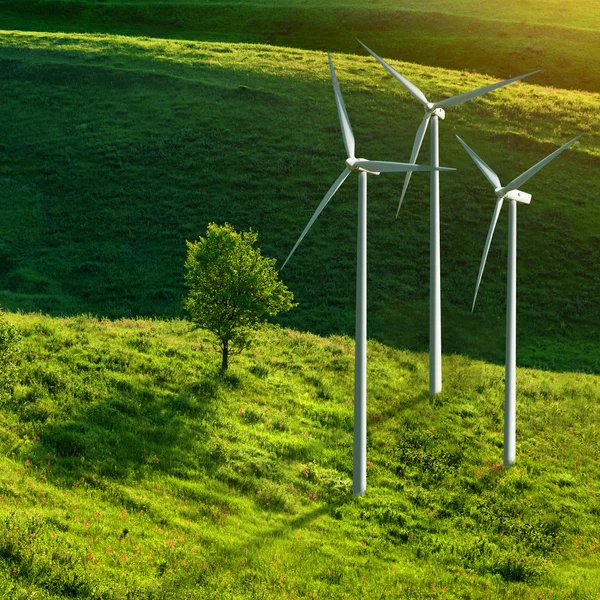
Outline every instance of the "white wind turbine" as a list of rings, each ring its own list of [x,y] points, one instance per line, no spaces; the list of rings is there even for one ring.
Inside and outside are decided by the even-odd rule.
[[[432,169],[430,176],[430,351],[430,396],[442,391],[441,311],[440,245],[439,194],[439,177],[438,170]],[[456,106],[484,94],[539,72],[537,71],[502,81],[465,93],[433,103],[429,102],[421,90],[398,72],[380,57],[359,40],[357,40],[393,77],[401,83],[408,92],[422,104],[425,114],[417,132],[411,153],[410,162],[415,164],[429,123],[431,120],[430,153],[430,163],[435,169],[439,164],[439,137],[438,118],[443,120],[445,116],[445,109]],[[398,216],[411,176],[410,170],[406,176],[396,216]]]
[[[347,158],[344,170],[329,190],[319,205],[285,261],[283,269],[319,215],[351,172],[357,172],[359,176],[358,207],[357,265],[355,375],[354,410],[354,449],[353,472],[353,495],[358,496],[364,494],[366,487],[366,274],[366,215],[367,193],[367,174],[377,175],[382,172],[430,171],[433,167],[393,162],[372,161],[355,157],[355,141],[329,52],[328,54],[329,65]],[[440,170],[455,170],[442,168],[436,167]]]
[[[517,189],[553,159],[579,139],[584,134],[580,134],[503,187],[496,173],[457,135],[457,138],[494,189],[497,200],[491,223],[486,240],[478,276],[472,308],[474,310],[478,291],[495,227],[505,198],[509,203],[508,259],[507,278],[507,301],[505,377],[504,432],[504,467],[514,465],[516,454],[516,245],[517,241],[516,228],[517,202],[529,204],[532,196]]]

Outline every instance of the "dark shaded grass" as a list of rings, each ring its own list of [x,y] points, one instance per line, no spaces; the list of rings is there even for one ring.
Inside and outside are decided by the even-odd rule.
[[[204,232],[207,221],[230,221],[238,228],[257,228],[264,252],[283,261],[318,202],[343,166],[343,152],[324,63],[317,81],[309,70],[285,79],[260,66],[278,56],[270,49],[249,53],[235,46],[206,47],[195,45],[184,50],[200,63],[156,61],[151,46],[132,48],[132,57],[109,46],[99,54],[62,50],[59,44],[54,50],[23,50],[9,45],[2,63],[5,127],[0,153],[5,234],[0,242],[2,302],[6,307],[63,314],[86,312],[109,316],[182,314],[184,242]],[[453,132],[459,132],[506,179],[525,169],[588,124],[587,104],[579,114],[579,96],[550,105],[545,95],[530,90],[528,99],[515,88],[455,110],[441,126],[442,163],[462,169],[442,177],[442,277],[444,350],[503,361],[506,232],[503,214],[492,247],[475,314],[469,312],[478,264],[493,205],[492,191],[458,147]],[[519,363],[555,369],[598,371],[599,283],[594,255],[596,159],[575,149],[558,158],[557,171],[544,171],[526,188],[535,193],[532,205],[519,210]],[[426,176],[414,176],[399,221],[392,218],[402,179],[398,176],[369,178],[369,335],[388,344],[420,350],[427,349],[428,265],[428,184]],[[321,333],[352,333],[354,327],[355,181],[351,177],[327,208],[283,274],[301,306],[280,322]],[[406,160],[414,128],[401,125],[419,120],[418,108],[400,96],[394,82],[367,60],[355,66],[338,56],[336,62],[358,142],[358,153],[369,157]],[[233,69],[215,67],[211,59],[219,49],[231,51]],[[520,114],[528,115],[516,136],[510,124]],[[581,115],[558,130],[563,115]],[[548,109],[560,116],[548,121]],[[284,55],[274,64],[287,65]]]
[[[363,52],[353,38],[359,37],[382,56],[453,69],[475,71],[497,77],[507,77],[539,69],[544,71],[537,77],[540,83],[557,87],[600,91],[598,66],[590,58],[600,45],[597,21],[593,13],[582,28],[582,9],[532,3],[527,17],[519,4],[505,3],[489,10],[478,11],[476,7],[450,3],[433,12],[429,5],[394,6],[375,3],[342,5],[338,2],[326,2],[315,5],[290,1],[273,5],[257,2],[117,3],[4,0],[0,5],[4,28],[40,31],[101,32],[179,39],[261,43],[323,51],[327,50],[350,53]]]

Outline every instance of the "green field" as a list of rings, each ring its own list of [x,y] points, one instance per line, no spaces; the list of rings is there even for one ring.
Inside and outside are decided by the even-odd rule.
[[[391,349],[375,342],[369,345],[368,491],[362,500],[351,496],[353,340],[338,336],[327,338],[269,327],[249,353],[236,360],[226,378],[218,374],[219,359],[205,334],[192,330],[188,323],[131,320],[101,321],[87,317],[62,319],[16,314],[9,318],[25,332],[22,359],[26,369],[12,399],[1,408],[0,509],[0,596],[14,599],[47,598],[274,598],[595,598],[600,594],[599,557],[600,385],[597,376],[519,370],[517,467],[501,468],[503,368],[458,357],[445,357],[445,393],[428,400],[428,356]]]
[[[189,40],[259,43],[323,51],[328,50],[356,54],[359,48],[353,38],[357,36],[376,49],[380,55],[425,65],[485,73],[491,76],[506,77],[543,68],[537,82],[550,86],[600,92],[600,67],[596,58],[600,44],[600,4],[598,0],[530,0],[523,2],[496,0],[477,2],[473,0],[417,0],[401,3],[395,0],[348,1],[334,0],[210,1],[194,0],[179,2],[146,1],[46,0],[0,0],[0,15],[4,28],[25,30],[117,33]]]
[[[180,316],[186,241],[203,233],[208,221],[230,221],[236,228],[257,228],[265,253],[283,261],[323,195],[343,167],[343,147],[324,53],[255,45],[206,43],[99,35],[3,32],[0,37],[4,123],[0,159],[3,195],[0,199],[4,228],[1,244],[0,301],[5,307],[62,314],[89,312],[108,317],[144,315]],[[506,231],[504,214],[492,247],[476,313],[470,314],[475,279],[494,201],[491,189],[453,137],[459,133],[507,181],[581,131],[587,132],[581,141],[525,187],[535,198],[519,212],[519,364],[563,370],[599,371],[600,283],[597,266],[600,214],[597,196],[599,151],[598,95],[519,84],[450,111],[441,128],[442,164],[460,169],[442,177],[442,286],[445,352],[503,361]],[[428,177],[415,175],[399,220],[394,217],[402,176],[370,178],[369,211],[369,335],[394,347],[427,350],[428,296]],[[325,211],[282,275],[301,304],[280,323],[317,333],[352,333],[354,326],[356,183],[351,178]],[[361,156],[407,161],[421,110],[370,57],[333,55]],[[489,83],[489,77],[406,64],[396,65],[435,99]]]
[[[599,598],[599,562],[600,240],[600,66],[600,12],[595,2],[392,2],[215,2],[0,0],[0,305],[25,336],[15,394],[0,401],[0,598],[262,598]],[[358,156],[407,162],[422,111],[417,104],[353,39],[356,34],[435,100],[541,67],[544,73],[449,111],[440,126],[442,165],[459,169],[441,176],[444,393],[428,399],[429,177],[414,175],[398,220],[394,219],[403,176],[369,177],[369,235],[368,491],[363,499],[352,499],[352,404],[357,178],[348,178],[281,274],[300,305],[267,329],[224,377],[208,335],[183,320],[185,242],[204,234],[209,221],[257,229],[263,253],[282,264],[318,203],[343,168],[344,154],[325,51],[330,49],[357,141]],[[519,209],[517,467],[501,468],[507,217],[500,217],[474,314],[470,312],[477,271],[495,200],[493,191],[454,137],[458,133],[506,182],[582,131],[582,139],[523,187],[534,199]],[[427,140],[419,161],[429,160]]]

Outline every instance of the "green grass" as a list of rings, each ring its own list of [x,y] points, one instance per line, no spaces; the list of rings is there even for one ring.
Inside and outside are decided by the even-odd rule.
[[[368,370],[368,490],[360,501],[351,497],[353,344],[346,336],[325,338],[269,326],[249,352],[236,359],[227,376],[218,375],[219,360],[206,334],[181,321],[63,319],[13,313],[7,317],[24,332],[22,377],[11,400],[3,402],[0,415],[0,591],[10,598],[357,598],[596,598],[600,590],[598,574],[600,478],[599,416],[600,386],[597,376],[549,373],[521,368],[518,373],[518,466],[502,469],[502,368],[456,356],[445,358],[445,393],[427,399],[427,357],[370,342]]]
[[[0,43],[4,129],[0,147],[0,210],[4,227],[0,242],[0,303],[10,309],[39,310],[57,315],[92,312],[101,316],[182,315],[184,242],[204,233],[207,221],[230,222],[237,228],[257,228],[264,252],[283,261],[318,203],[343,166],[343,150],[324,53],[257,45],[204,43],[99,35],[1,32]],[[519,84],[448,112],[441,128],[442,164],[460,169],[442,177],[442,280],[444,351],[503,362],[506,231],[505,215],[501,217],[474,315],[470,311],[475,279],[494,201],[491,189],[453,137],[458,132],[507,181],[581,131],[587,132],[581,141],[525,187],[534,196],[532,204],[519,210],[519,362],[524,366],[599,372],[600,290],[596,256],[598,249],[598,95]],[[415,175],[399,220],[393,220],[402,177],[384,176],[369,179],[369,336],[393,346],[422,351],[427,350],[428,296],[428,180]],[[321,334],[352,334],[354,327],[356,181],[350,178],[313,228],[282,275],[301,305],[280,323]],[[371,58],[333,55],[361,156],[407,161],[421,110]],[[484,76],[401,63],[393,63],[434,98],[454,94],[490,82]]]
[[[557,3],[536,4],[535,18],[517,30],[509,23],[532,13],[497,11],[493,2],[431,2],[427,8],[455,15],[425,14],[419,2],[398,9],[392,4],[264,4],[9,2],[0,2],[0,82],[2,135],[0,139],[0,304],[16,312],[7,317],[24,332],[20,379],[13,395],[0,408],[0,597],[15,598],[432,598],[597,598],[599,541],[600,315],[598,169],[600,157],[598,114],[597,15],[588,5],[567,5],[565,23],[556,22]],[[324,48],[339,50],[333,57],[362,157],[407,161],[421,111],[372,59],[358,55],[352,33],[359,33],[383,55],[431,65],[391,62],[435,100],[477,87],[497,78],[549,64],[545,74],[449,112],[441,127],[441,163],[461,170],[441,177],[444,394],[428,398],[428,180],[415,174],[399,220],[393,220],[402,177],[369,178],[369,236],[368,491],[362,500],[351,497],[353,348],[355,263],[356,181],[351,178],[322,215],[282,275],[301,305],[279,321],[292,329],[269,326],[224,377],[208,335],[180,320],[186,240],[203,234],[209,220],[258,229],[264,254],[284,260],[315,207],[343,166],[343,151]],[[583,130],[586,136],[526,186],[534,202],[519,209],[517,467],[502,469],[502,432],[506,216],[501,217],[474,315],[470,311],[474,283],[494,201],[492,191],[453,137],[457,132],[507,181]],[[417,40],[430,44],[417,57]],[[582,93],[539,84],[581,88]],[[138,314],[173,320],[139,320]]]
[[[600,4],[596,1],[531,0],[527,2],[496,0],[445,0],[400,2],[389,0],[364,2],[333,0],[319,3],[315,0],[239,1],[212,1],[192,0],[183,2],[62,0],[0,0],[0,15],[4,28],[28,30],[120,33],[128,35],[252,43],[263,43],[322,51],[327,50],[354,54],[363,52],[354,39],[357,35],[383,56],[445,68],[474,71],[497,77],[506,77],[539,69],[538,81],[544,85],[600,92],[600,66],[593,59],[600,44]]]
[[[415,12],[436,12],[481,18],[490,20],[520,23],[524,21],[537,24],[546,24],[583,29],[600,29],[600,16],[597,11],[599,6],[598,0],[565,2],[564,0],[535,0],[524,3],[493,0],[483,3],[471,0],[405,0],[401,6],[403,10]],[[163,0],[106,0],[102,6],[129,7],[158,7],[175,9],[186,6],[206,7],[215,5],[243,7],[249,5],[255,7],[274,7],[283,4],[274,0],[251,0],[246,2],[238,0]],[[335,7],[351,6],[350,7],[365,6],[368,10],[377,11],[387,8],[398,8],[398,0],[372,0],[366,2],[359,0],[285,0],[284,6]],[[29,0],[28,4],[32,6],[68,7],[77,6],[95,6],[94,0]]]

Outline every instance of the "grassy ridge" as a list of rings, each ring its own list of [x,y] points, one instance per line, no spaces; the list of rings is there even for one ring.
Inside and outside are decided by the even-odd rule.
[[[600,16],[597,11],[600,6],[598,0],[565,3],[564,0],[534,0],[525,4],[518,2],[508,2],[501,0],[493,0],[483,3],[472,0],[405,0],[402,4],[402,10],[418,12],[436,12],[518,23],[526,22],[584,29],[600,30]],[[145,7],[162,6],[177,8],[183,6],[192,6],[203,7],[215,5],[243,7],[249,5],[257,7],[282,5],[272,0],[251,0],[247,1],[233,0],[168,0],[107,0],[102,4],[122,7],[141,6]],[[328,0],[324,2],[317,0],[286,0],[285,6],[318,6],[322,7],[361,6],[365,4],[359,0]],[[75,5],[94,5],[94,0],[28,0],[28,4],[34,6],[50,6],[54,5],[68,7]],[[384,8],[396,8],[399,3],[395,0],[373,0],[366,5],[369,10],[378,11]]]
[[[538,82],[557,87],[600,91],[600,69],[596,61],[591,60],[600,44],[600,21],[597,1],[565,3],[554,0],[529,2],[483,2],[447,0],[398,4],[390,1],[364,3],[330,0],[326,3],[291,0],[284,2],[111,2],[2,0],[0,5],[3,27],[13,29],[120,33],[128,35],[271,44],[309,49],[356,53],[359,49],[353,37],[362,38],[384,56],[435,66],[481,72],[495,77],[506,77],[542,68]]]
[[[108,316],[180,314],[185,240],[202,234],[208,221],[229,221],[238,228],[258,228],[265,253],[283,260],[317,204],[343,166],[343,151],[324,54],[263,46],[187,42],[99,35],[0,33],[1,91],[4,99],[2,142],[0,146],[0,203],[5,228],[1,240],[0,302],[9,307],[64,313],[91,312]],[[598,372],[599,282],[597,273],[598,223],[598,96],[521,84],[453,110],[441,127],[442,164],[461,169],[442,178],[442,272],[445,350],[501,361],[503,357],[506,217],[501,217],[475,314],[469,312],[475,278],[493,204],[491,190],[453,137],[459,132],[507,181],[582,130],[587,132],[579,144],[527,185],[535,200],[519,212],[519,360],[522,365]],[[428,264],[428,180],[415,175],[399,221],[393,219],[401,177],[370,178],[369,249],[369,334],[388,344],[420,350],[427,348]],[[283,275],[302,305],[281,322],[320,333],[352,333],[354,325],[354,302],[356,182],[350,179],[316,224]],[[360,156],[406,161],[421,111],[371,59],[337,55],[334,59],[356,136]],[[486,77],[403,64],[397,66],[434,98],[457,93],[490,82]]]
[[[12,598],[319,598],[595,598],[600,591],[597,573],[600,458],[598,449],[600,385],[596,376],[518,371],[518,466],[502,470],[502,368],[458,357],[445,357],[445,392],[431,400],[427,396],[427,357],[369,343],[368,492],[359,502],[350,496],[352,421],[352,341],[343,337],[323,338],[272,327],[262,334],[252,351],[236,360],[228,377],[218,376],[218,360],[206,335],[184,323],[135,320],[100,321],[87,317],[56,319],[34,315],[9,315],[23,332],[23,376],[11,400],[3,403],[0,414],[0,591]]]

